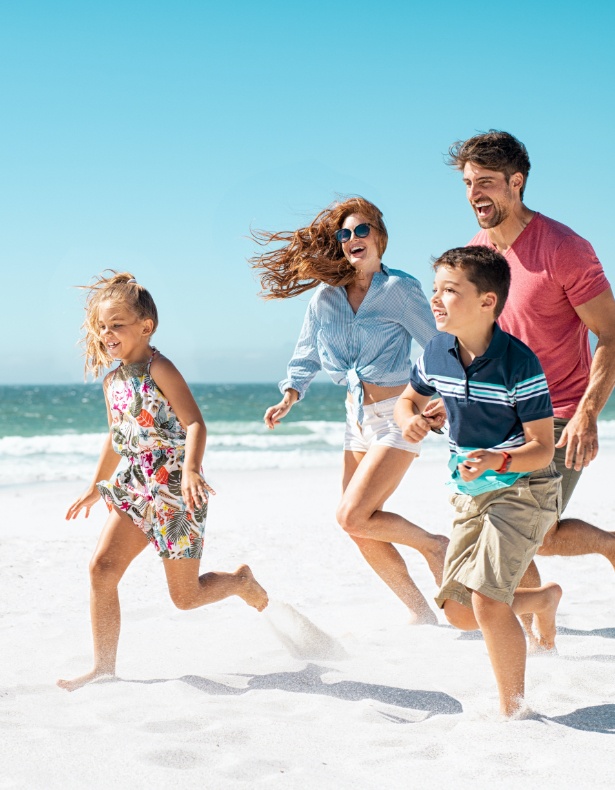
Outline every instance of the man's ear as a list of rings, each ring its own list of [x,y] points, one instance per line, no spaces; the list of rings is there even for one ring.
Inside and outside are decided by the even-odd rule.
[[[524,177],[522,173],[518,172],[512,175],[509,180],[510,186],[516,189],[521,190],[524,184]]]

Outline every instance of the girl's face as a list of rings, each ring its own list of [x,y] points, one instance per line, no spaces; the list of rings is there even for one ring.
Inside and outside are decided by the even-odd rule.
[[[127,305],[107,300],[100,303],[98,310],[98,328],[100,337],[112,359],[119,359],[126,363],[145,361],[149,354],[149,343],[153,329],[153,319],[140,319]]]
[[[343,221],[342,228],[352,232],[351,238],[341,244],[346,258],[352,266],[359,269],[376,270],[380,269],[380,256],[378,250],[378,233],[364,216],[357,214],[352,214]],[[353,233],[356,226],[369,226],[369,232],[367,236],[358,237]]]

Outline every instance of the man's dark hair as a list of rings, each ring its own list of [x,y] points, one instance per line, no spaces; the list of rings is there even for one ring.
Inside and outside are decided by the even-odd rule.
[[[468,246],[448,250],[433,262],[433,268],[435,272],[442,266],[462,270],[466,275],[467,279],[476,287],[479,293],[495,293],[497,298],[494,316],[497,320],[505,305],[509,292],[511,277],[509,264],[501,254],[491,248],[483,246]]]
[[[522,174],[524,179],[520,194],[522,200],[531,165],[526,147],[517,138],[506,132],[491,129],[487,132],[476,135],[464,141],[457,141],[449,148],[447,164],[453,166],[462,172],[467,162],[474,163],[484,168],[504,173],[507,183],[512,175],[518,172]]]

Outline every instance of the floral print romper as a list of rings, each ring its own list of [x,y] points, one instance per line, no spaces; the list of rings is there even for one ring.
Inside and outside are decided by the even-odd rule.
[[[147,363],[121,364],[108,378],[107,393],[112,419],[111,429],[113,450],[128,459],[128,466],[119,470],[111,481],[100,481],[97,486],[110,511],[115,507],[127,513],[155,547],[160,557],[174,559],[202,557],[203,539],[207,510],[207,503],[190,515],[181,494],[181,480],[185,451],[186,434],[171,406],[150,375],[150,366],[156,350]]]

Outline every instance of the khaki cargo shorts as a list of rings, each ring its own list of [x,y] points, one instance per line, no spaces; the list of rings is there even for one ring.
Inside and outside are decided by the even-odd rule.
[[[542,542],[544,536],[559,517],[561,498],[561,476],[552,465],[520,478],[511,486],[484,493],[474,497],[457,493],[451,495],[450,500],[456,511],[451,536],[444,563],[442,588],[435,600],[441,609],[446,599],[452,599],[471,608],[471,592],[476,591],[490,598],[510,605],[520,580]]]

